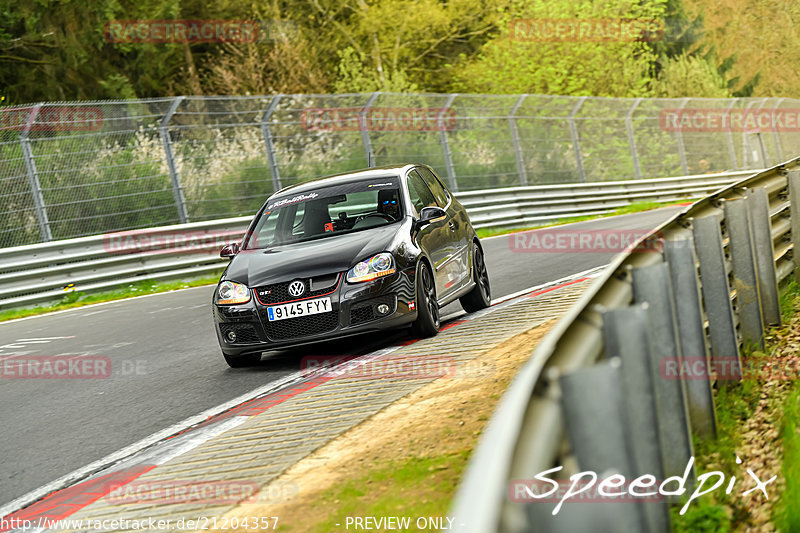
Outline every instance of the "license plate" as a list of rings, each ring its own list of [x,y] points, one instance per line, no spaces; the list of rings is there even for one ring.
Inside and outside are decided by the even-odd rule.
[[[268,307],[267,312],[269,321],[275,321],[299,317],[328,312],[332,310],[330,298],[315,299]]]

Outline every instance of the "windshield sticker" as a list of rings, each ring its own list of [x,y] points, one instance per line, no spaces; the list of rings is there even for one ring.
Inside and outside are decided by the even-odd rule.
[[[271,211],[274,208],[297,203],[308,200],[314,199],[318,197],[318,193],[313,193],[302,194],[295,196],[291,198],[287,198],[276,201],[269,205],[267,209]]]
[[[395,184],[390,182],[389,183],[385,183],[373,184],[368,185],[369,188],[377,187],[394,186]]]

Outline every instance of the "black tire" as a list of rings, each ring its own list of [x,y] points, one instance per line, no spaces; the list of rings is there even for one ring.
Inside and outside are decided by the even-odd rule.
[[[249,353],[236,356],[230,356],[224,353],[223,355],[227,364],[232,368],[244,368],[256,365],[261,361],[261,355],[260,351],[255,353]]]
[[[491,303],[491,291],[488,273],[481,248],[477,244],[473,244],[473,276],[475,283],[474,288],[468,293],[459,299],[463,309],[467,312],[472,313],[490,307]]]
[[[418,271],[416,293],[416,303],[418,312],[418,316],[416,320],[412,325],[412,334],[418,338],[423,338],[435,336],[438,332],[440,327],[438,304],[436,298],[436,292],[434,279],[429,266],[425,262],[421,262]]]

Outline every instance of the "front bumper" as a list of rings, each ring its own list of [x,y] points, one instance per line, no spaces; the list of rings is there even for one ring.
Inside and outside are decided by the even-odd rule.
[[[339,274],[338,283],[332,291],[280,303],[300,302],[315,299],[322,296],[331,298],[332,311],[277,321],[268,321],[267,307],[277,304],[263,303],[251,287],[251,299],[248,303],[239,305],[213,305],[216,333],[223,353],[232,356],[306,344],[364,333],[401,327],[414,321],[417,317],[417,310],[409,304],[415,300],[414,269],[409,269],[372,281],[349,285],[344,279],[345,272]],[[389,311],[382,314],[377,309],[380,304],[388,305]],[[232,342],[229,334],[233,330],[236,340]]]

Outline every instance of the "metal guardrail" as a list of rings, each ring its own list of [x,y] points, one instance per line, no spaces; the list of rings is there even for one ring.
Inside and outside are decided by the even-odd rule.
[[[252,217],[237,217],[225,219],[122,232],[0,249],[0,308],[8,308],[61,299],[67,291],[89,292],[107,290],[144,280],[189,278],[211,273],[223,269],[225,262],[217,254],[224,243],[240,240]],[[553,185],[455,193],[465,206],[476,228],[516,227],[548,223],[574,216],[606,214],[631,203],[645,200],[665,202],[699,197],[732,182],[748,172],[733,172],[712,175],[588,184]]]
[[[716,423],[711,384],[714,379],[742,378],[741,346],[762,346],[765,326],[781,323],[777,285],[800,271],[800,254],[792,254],[800,242],[800,162],[798,158],[746,178],[691,205],[639,242],[650,242],[657,236],[664,245],[660,250],[646,249],[618,255],[539,344],[506,392],[486,428],[457,494],[452,514],[462,530],[478,532],[669,531],[668,502],[603,503],[598,505],[567,504],[554,516],[555,503],[538,502],[529,483],[539,473],[560,466],[564,468],[548,478],[564,480],[581,471],[592,470],[600,477],[618,473],[630,480],[646,473],[660,480],[673,475],[682,476],[693,453],[691,435],[715,436]],[[701,361],[705,379],[669,379],[664,370],[667,361],[682,361]],[[720,378],[719,370],[727,364],[731,375]]]
[[[536,95],[377,93],[322,95],[184,96],[148,99],[87,102],[56,102],[0,107],[0,221],[0,248],[141,228],[241,216],[251,213],[273,192],[316,175],[344,172],[368,166],[369,159],[377,166],[413,161],[433,166],[454,192],[518,186],[599,182],[763,168],[780,161],[798,138],[791,125],[799,101],[788,98],[615,98]]]

